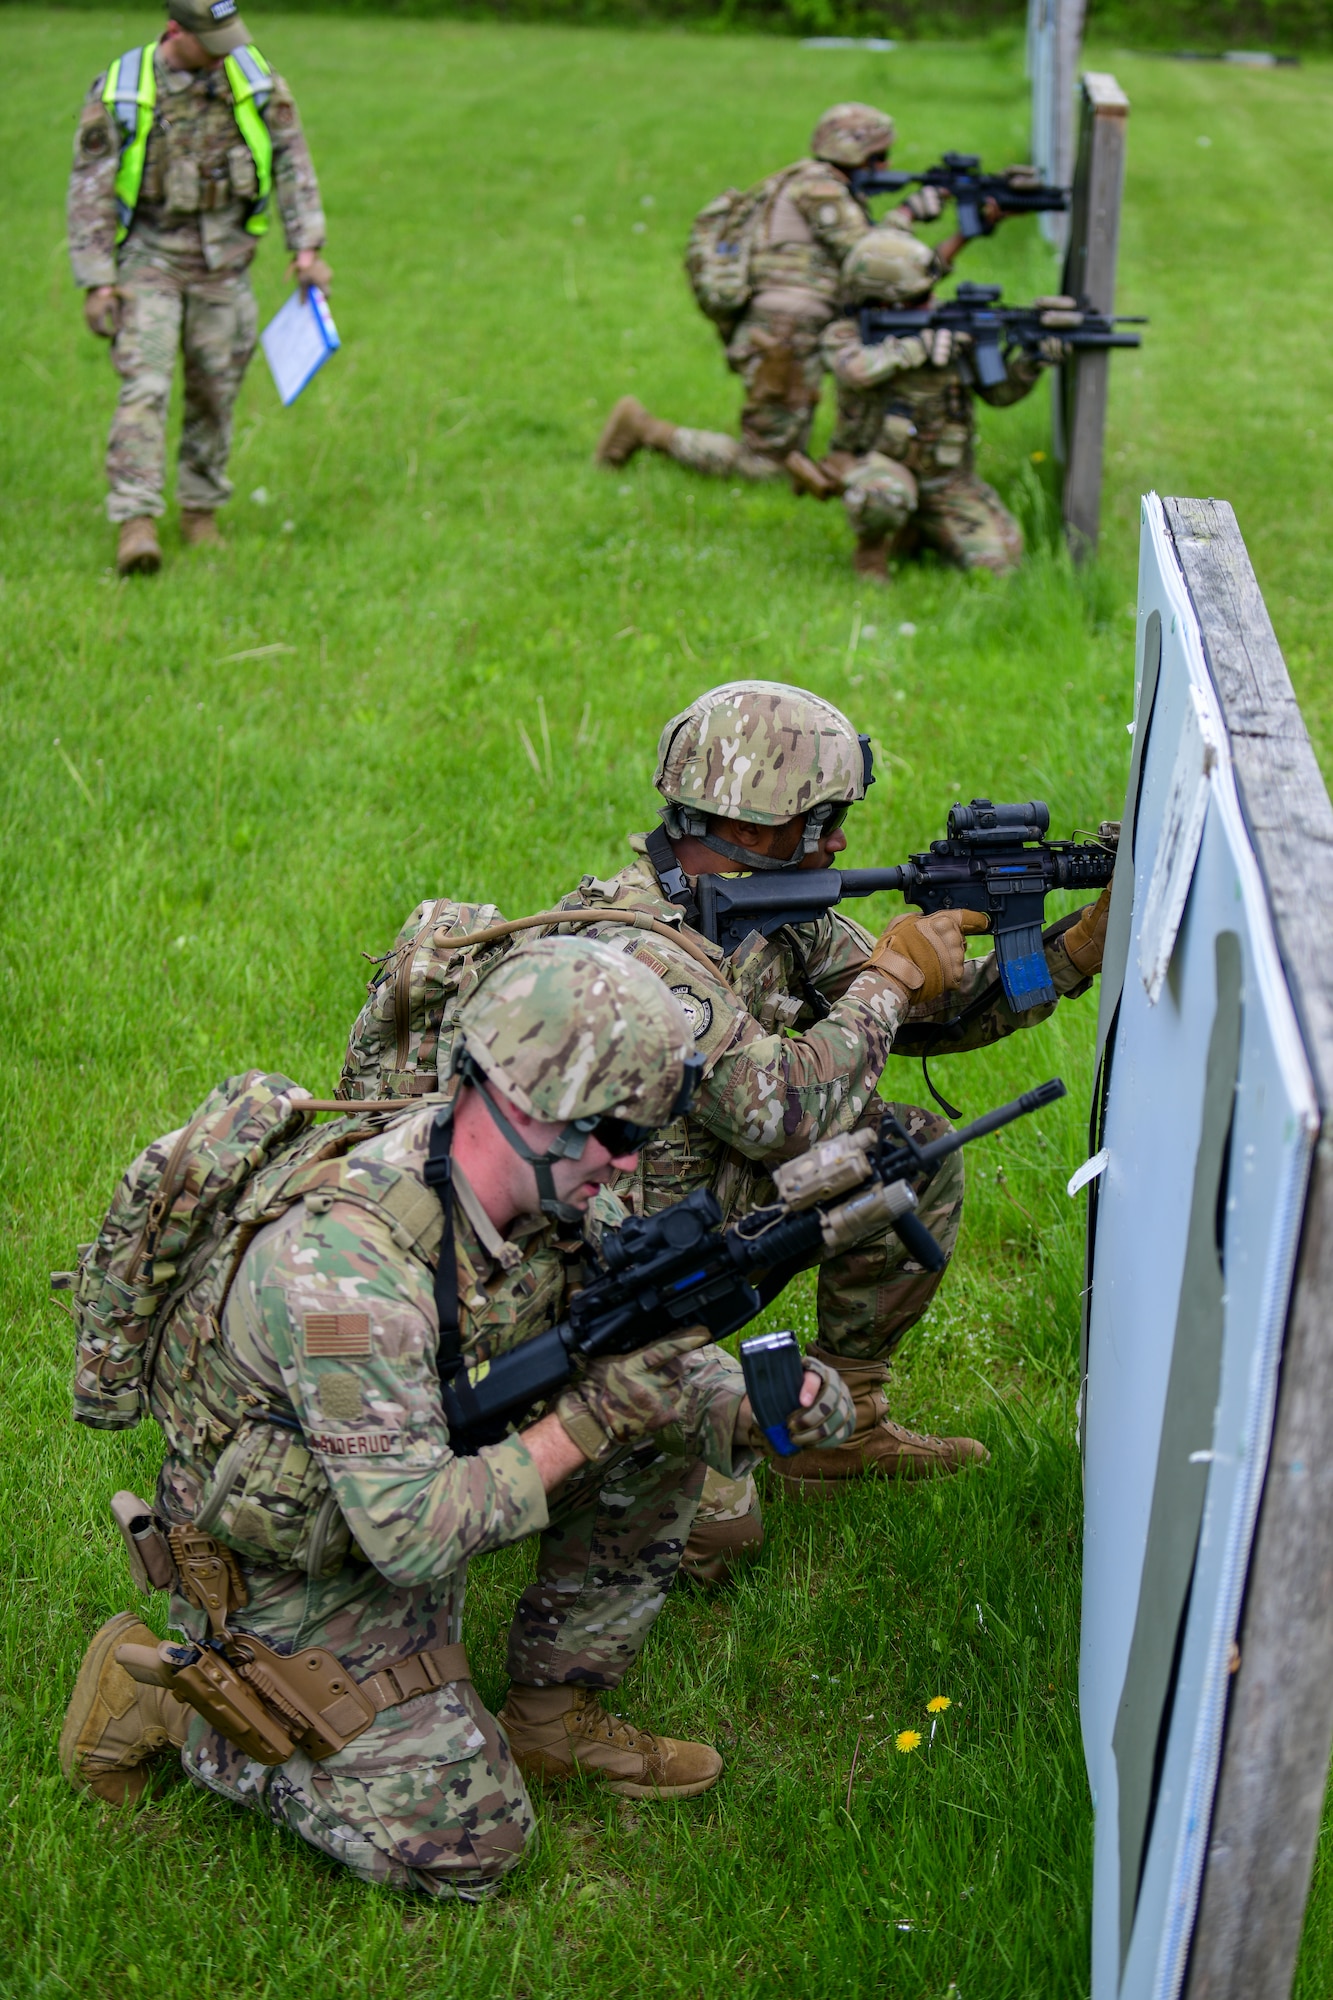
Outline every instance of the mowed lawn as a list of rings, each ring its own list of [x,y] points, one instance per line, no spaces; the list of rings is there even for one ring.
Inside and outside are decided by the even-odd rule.
[[[741,673],[806,682],[875,733],[880,780],[851,827],[853,861],[896,861],[937,834],[955,797],[1048,798],[1059,834],[1119,814],[1126,766],[1139,494],[1220,494],[1235,505],[1319,748],[1333,748],[1327,584],[1333,70],[1322,62],[1268,76],[1091,51],[1132,96],[1121,307],[1153,317],[1143,352],[1114,360],[1103,559],[1076,577],[1053,540],[1048,395],[984,417],[983,467],[1024,519],[1033,560],[1010,582],[911,568],[884,594],[856,585],[841,515],[779,491],[729,492],[654,460],[609,477],[589,464],[602,413],[627,390],[673,418],[727,425],[737,397],[678,267],[689,217],[708,196],[795,157],[827,102],[862,95],[896,110],[907,164],[954,145],[1000,163],[1025,156],[1027,117],[1018,43],[836,55],[769,40],[254,15],[251,28],[298,93],[327,199],[342,354],[288,413],[257,362],[240,402],[225,555],[186,555],[169,514],[162,576],[117,584],[99,470],[114,377],[82,323],[63,252],[63,190],[76,108],[94,74],[158,20],[154,14],[0,11],[7,244],[0,313],[3,936],[3,1610],[0,1993],[93,1995],[661,1995],[990,2000],[1085,1993],[1091,1821],[1077,1722],[1080,1473],[1074,1431],[1082,1209],[1063,1190],[1085,1150],[1093,1001],[990,1054],[940,1063],[941,1086],[971,1114],[1057,1071],[1071,1085],[1065,1105],[974,1151],[963,1243],[938,1304],[895,1368],[896,1415],[989,1442],[986,1472],[925,1488],[865,1488],[821,1508],[770,1502],[763,1557],[726,1593],[674,1592],[620,1703],[636,1721],[717,1741],[729,1760],[719,1789],[683,1806],[633,1806],[581,1791],[543,1804],[541,1849],[505,1894],[481,1909],[407,1903],[362,1888],[284,1834],[180,1783],[134,1814],[76,1802],[58,1774],[54,1739],[86,1637],[131,1595],[105,1507],[117,1486],[152,1487],[156,1438],[81,1433],[68,1421],[69,1326],[45,1281],[94,1230],[120,1168],[223,1075],[261,1064],[328,1091],[373,952],[423,893],[493,898],[518,915],[623,862],[625,833],[650,823],[657,730],[697,690]],[[518,1549],[475,1567],[468,1636],[483,1696],[501,1700],[503,1628],[530,1557]],[[1031,297],[1056,277],[1033,223],[973,248],[964,269]],[[1333,1905],[1318,1889],[1298,1990],[1312,2000],[1333,1986]],[[270,241],[257,265],[265,317],[284,295],[281,247]],[[917,1751],[894,1749],[938,1693],[953,1704]],[[771,1318],[812,1331],[810,1292],[798,1286]],[[920,1066],[891,1062],[885,1088],[919,1097]]]

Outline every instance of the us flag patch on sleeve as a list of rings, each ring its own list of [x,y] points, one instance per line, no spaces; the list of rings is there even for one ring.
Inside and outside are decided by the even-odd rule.
[[[307,1356],[336,1356],[369,1355],[371,1350],[370,1316],[364,1312],[308,1312],[303,1315],[304,1345]]]

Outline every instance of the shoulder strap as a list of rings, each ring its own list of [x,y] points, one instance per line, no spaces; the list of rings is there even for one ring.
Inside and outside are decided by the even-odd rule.
[[[696,929],[700,928],[698,908],[694,894],[684,873],[680,867],[665,828],[659,823],[645,837],[646,852],[663,892],[670,901],[682,909],[687,924]]]
[[[458,1374],[462,1361],[454,1220],[454,1188],[451,1152],[453,1133],[453,1105],[445,1105],[437,1112],[432,1123],[429,1149],[423,1172],[425,1183],[436,1193],[442,1211],[443,1229],[434,1275],[434,1293],[439,1332],[436,1366],[442,1383]]]

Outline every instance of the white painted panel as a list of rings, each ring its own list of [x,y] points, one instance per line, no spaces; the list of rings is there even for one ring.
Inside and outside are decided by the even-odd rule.
[[[1229,1660],[1271,1428],[1278,1358],[1316,1117],[1313,1089],[1274,942],[1265,893],[1237,800],[1226,733],[1186,590],[1155,495],[1145,501],[1140,561],[1139,646],[1153,611],[1161,617],[1162,659],[1147,732],[1135,843],[1129,960],[1113,1036],[1093,1260],[1084,1423],[1086,1498],[1081,1696],[1085,1751],[1096,1811],[1093,1922],[1093,2000],[1176,2000],[1197,1901],[1220,1745]],[[1209,1437],[1185,1455],[1205,1480],[1198,1545],[1159,1756],[1154,1813],[1123,1963],[1120,1800],[1115,1739],[1146,1571],[1161,1562],[1161,1515],[1153,1501],[1182,1470],[1160,1459],[1205,1103],[1205,1073],[1218,996],[1218,938],[1229,932],[1238,941],[1241,1021],[1223,1235],[1219,1375]]]

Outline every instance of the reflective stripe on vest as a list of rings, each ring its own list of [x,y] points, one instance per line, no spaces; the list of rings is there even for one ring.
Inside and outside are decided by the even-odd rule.
[[[111,64],[102,96],[121,133],[121,156],[114,187],[117,210],[117,246],[126,240],[140,196],[157,92],[154,59],[157,44],[130,50]],[[254,45],[246,45],[225,58],[224,69],[232,92],[237,128],[252,157],[256,173],[257,195],[250,204],[245,227],[251,235],[261,235],[268,229],[268,208],[272,185],[272,141],[262,115],[272,95],[271,68]]]
[[[251,204],[245,227],[251,235],[262,235],[269,226],[268,207],[272,184],[272,139],[262,115],[272,95],[271,69],[255,45],[244,45],[226,57],[224,68],[232,91],[236,125],[252,156],[255,166],[258,192]]]
[[[114,188],[117,210],[116,245],[124,241],[132,221],[142,182],[148,141],[156,97],[156,81],[153,59],[156,43],[128,51],[110,65],[102,97],[121,133],[121,153]]]

